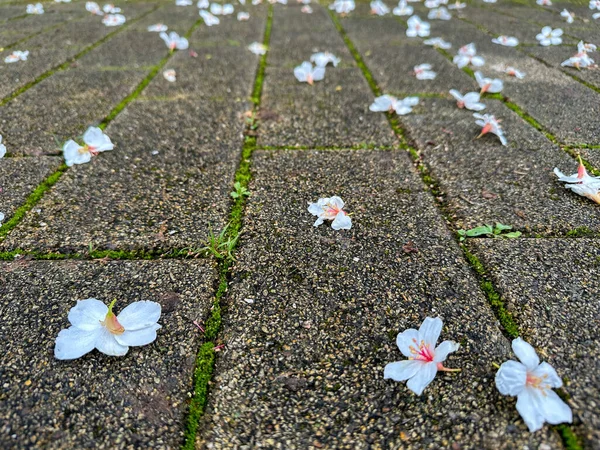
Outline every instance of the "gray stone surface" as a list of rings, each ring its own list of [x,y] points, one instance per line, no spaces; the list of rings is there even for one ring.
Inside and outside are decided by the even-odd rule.
[[[255,153],[249,205],[224,324],[225,354],[218,360],[212,398],[204,418],[199,448],[432,448],[536,448],[544,443],[555,449],[561,445],[550,428],[530,435],[518,417],[513,400],[501,397],[494,386],[492,362],[502,362],[511,352],[465,263],[404,152],[354,151],[283,151]],[[416,397],[403,384],[383,379],[384,364],[403,359],[395,344],[395,335],[406,328],[417,327],[426,316],[442,316],[446,323],[441,338],[461,341],[462,348],[448,359],[446,366],[463,368],[462,373],[437,377],[421,397]],[[335,194],[341,195],[354,221],[352,231],[335,232],[326,224],[313,228],[314,217],[306,211],[308,201]],[[419,252],[407,254],[403,249],[410,240]]]
[[[58,168],[62,162],[62,158],[55,157],[29,158],[6,158],[0,159],[0,212],[4,213],[5,217],[5,221],[10,219],[15,210],[24,203],[27,197],[38,185]]]
[[[598,231],[599,212],[597,205],[563,188],[552,171],[556,167],[569,174],[577,172],[577,162],[548,140],[500,102],[493,100],[483,100],[488,108],[482,112],[495,115],[499,119],[509,143],[505,148],[496,137],[489,134],[475,141],[481,130],[476,124],[471,111],[458,109],[454,101],[439,99],[425,99],[413,113],[401,119],[435,178],[439,181],[442,190],[447,194],[446,199],[455,217],[457,227],[467,229],[477,226],[498,221],[527,231],[553,234],[566,232],[576,227],[585,226]]]
[[[216,278],[214,266],[206,261],[197,261],[51,262],[22,261],[0,264],[0,302],[2,310],[0,321],[0,373],[2,380],[0,395],[0,445],[4,449],[45,448],[49,449],[84,448],[179,448],[183,439],[182,424],[187,408],[196,351],[202,339],[192,321],[202,322],[208,315],[213,295],[212,285]],[[150,300],[161,304],[162,312],[157,340],[146,347],[132,347],[125,357],[108,357],[95,350],[80,359],[72,361],[57,361],[53,355],[54,341],[60,330],[68,327],[67,313],[78,301],[91,297],[99,299],[107,303],[116,298],[116,314],[133,301]]]
[[[586,439],[585,448],[597,449],[600,440],[600,362],[597,357],[600,347],[598,328],[600,317],[598,273],[600,246],[597,240],[589,239],[548,240],[530,239],[521,239],[516,241],[473,240],[473,247],[501,292],[507,307],[517,316],[527,340],[538,349],[543,359],[553,365],[565,382],[565,391],[571,395],[570,405],[573,410],[578,433]]]

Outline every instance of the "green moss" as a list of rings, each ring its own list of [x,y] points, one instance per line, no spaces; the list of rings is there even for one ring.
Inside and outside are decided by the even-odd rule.
[[[561,436],[564,445],[567,450],[583,450],[583,446],[580,440],[571,429],[568,425],[561,424],[553,427]]]
[[[566,235],[568,237],[582,237],[595,235],[596,233],[587,227],[583,226],[582,227],[578,227],[567,232]]]

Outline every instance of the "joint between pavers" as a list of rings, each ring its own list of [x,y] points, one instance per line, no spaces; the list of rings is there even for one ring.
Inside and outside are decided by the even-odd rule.
[[[153,260],[176,259],[182,260],[195,259],[207,259],[211,256],[203,249],[187,248],[157,249],[138,249],[134,250],[106,249],[91,249],[87,251],[70,253],[34,250],[23,250],[17,249],[0,252],[0,261],[12,261],[24,258],[34,260],[77,260],[86,261],[101,260],[110,261],[134,260],[138,261],[143,260]]]
[[[388,145],[384,145],[368,144],[362,145],[339,146],[308,146],[304,145],[266,146],[258,146],[253,150],[266,151],[335,151],[354,150],[358,151],[363,150],[379,150],[383,151],[404,150],[403,146],[397,145],[392,146]]]

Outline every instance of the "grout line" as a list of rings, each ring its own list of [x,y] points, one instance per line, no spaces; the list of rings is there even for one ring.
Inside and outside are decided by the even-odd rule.
[[[18,249],[9,251],[4,251],[0,252],[0,261],[13,261],[17,258],[21,257],[33,260],[78,260],[82,261],[99,260],[149,260],[172,259],[192,259],[207,258],[206,253],[203,249],[185,248],[174,248],[170,249],[148,249],[126,250],[91,249],[87,251],[79,253],[66,253],[47,251],[31,251]]]
[[[221,302],[226,294],[233,259],[223,258],[218,262],[219,281],[212,308],[209,316],[206,321],[204,336],[205,342],[200,348],[196,357],[193,379],[194,392],[190,402],[188,415],[185,427],[185,440],[181,450],[194,450],[200,420],[204,414],[208,398],[210,384],[215,365],[216,355],[216,343],[222,322],[221,314],[223,306]],[[249,131],[255,131],[258,124],[254,121],[260,106],[268,55],[268,51],[260,59],[251,96],[254,106],[246,128],[246,135],[239,164],[234,177],[234,182],[239,184],[244,188],[248,188],[252,176],[251,171],[251,161],[253,153],[257,148],[255,136],[249,136]],[[242,229],[242,221],[246,202],[246,198],[242,195],[233,200],[229,216],[230,222],[226,230],[226,237],[235,243],[231,251],[235,252]],[[273,17],[273,5],[269,5],[263,40],[265,46],[269,48]]]
[[[303,145],[273,146],[256,146],[255,150],[266,151],[294,151],[298,150],[307,151],[323,151],[358,150],[377,150],[388,151],[402,149],[399,145],[394,146],[384,145],[381,146],[373,144],[366,144],[364,145],[336,146],[307,146]]]

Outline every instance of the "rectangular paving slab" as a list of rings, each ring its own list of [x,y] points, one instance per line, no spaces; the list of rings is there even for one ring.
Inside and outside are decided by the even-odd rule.
[[[81,448],[179,448],[183,440],[183,423],[192,386],[192,376],[196,353],[201,340],[193,321],[203,321],[210,311],[216,271],[209,261],[149,261],[91,262],[75,261],[53,262],[30,261],[24,260],[0,264],[0,375],[2,379],[0,394],[0,441],[3,449],[45,448],[50,449]],[[158,302],[162,308],[157,340],[148,346],[131,348],[124,357],[109,357],[95,350],[79,359],[71,361],[60,361],[54,358],[53,352],[55,339],[60,330],[68,327],[67,313],[77,300],[96,298],[108,304],[113,299],[118,299],[114,309],[117,314],[131,302],[146,300]]]
[[[332,21],[321,7],[315,4],[313,15],[303,14],[298,7],[285,9],[275,8],[268,65],[265,77],[261,105],[262,118],[259,146],[323,146],[394,145],[396,140],[384,117],[371,114],[368,108],[374,97],[359,68],[355,65]],[[330,51],[343,59],[346,68],[329,66],[326,70],[325,80],[316,82],[313,86],[298,82],[294,76],[293,67],[309,59],[315,51]],[[297,22],[314,24],[320,30],[309,37],[303,32],[304,38],[296,42],[286,34],[288,27],[297,28]]]
[[[490,240],[471,240],[475,252],[487,269],[490,276],[502,294],[503,300],[516,317],[528,342],[538,349],[544,360],[553,365],[565,382],[565,390],[570,396],[569,404],[573,410],[578,433],[586,439],[585,448],[596,449],[600,440],[600,340],[598,334],[600,316],[598,271],[600,246],[597,240],[587,239],[521,239],[514,241]]]
[[[249,202],[221,338],[228,344],[217,363],[212,395],[200,435],[199,448],[428,448],[538,448],[542,443],[558,449],[558,437],[549,429],[530,435],[514,409],[514,400],[501,397],[494,386],[493,362],[502,362],[511,351],[461,255],[405,153],[390,151],[289,151],[255,151]],[[418,326],[426,316],[444,318],[442,338],[461,342],[461,349],[449,357],[445,366],[462,369],[461,374],[439,375],[419,398],[402,384],[382,379],[385,364],[403,359],[394,342],[398,332]],[[333,231],[328,222],[315,229],[307,203],[330,195],[341,195],[354,222],[350,231]]]
[[[488,108],[481,112],[495,115],[500,120],[509,144],[504,147],[495,136],[490,134],[476,140],[482,128],[477,125],[471,111],[458,109],[454,101],[439,99],[424,99],[412,114],[401,117],[402,121],[432,174],[438,181],[450,208],[455,215],[456,226],[467,229],[488,223],[499,222],[532,232],[551,233],[565,233],[576,227],[585,226],[598,231],[598,212],[597,205],[564,189],[552,172],[555,167],[571,175],[577,171],[577,162],[501,103],[494,100],[483,100]]]

